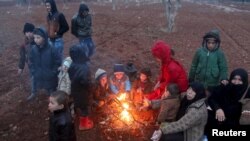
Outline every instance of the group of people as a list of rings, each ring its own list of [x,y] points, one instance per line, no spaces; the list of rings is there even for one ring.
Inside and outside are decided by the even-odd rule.
[[[127,66],[118,61],[113,67],[113,72],[110,77],[104,68],[98,68],[94,76],[95,80],[93,84],[89,64],[90,58],[95,52],[95,46],[91,38],[92,28],[92,21],[88,6],[82,3],[77,14],[73,16],[71,23],[71,33],[79,39],[79,43],[70,47],[69,56],[64,59],[63,52],[63,34],[70,29],[63,14],[57,11],[55,0],[46,0],[45,4],[48,11],[47,22],[47,30],[41,27],[36,28],[32,23],[25,23],[23,31],[25,35],[25,42],[20,48],[20,57],[18,69],[18,74],[21,74],[26,63],[30,71],[31,85],[31,94],[26,100],[31,101],[36,97],[38,89],[45,89],[50,97],[48,108],[51,113],[49,135],[50,141],[61,140],[74,141],[76,139],[72,114],[75,112],[79,118],[79,130],[93,129],[94,123],[90,118],[89,107],[101,108],[111,99],[122,93],[126,94],[128,99],[132,101],[135,106],[138,110],[144,110],[160,108],[157,119],[157,123],[160,124],[159,129],[154,132],[151,139],[155,141],[162,140],[166,141],[171,140],[175,140],[198,141],[202,140],[204,135],[210,136],[211,129],[216,128],[234,128],[239,126],[239,118],[242,113],[240,99],[247,90],[246,98],[250,98],[250,93],[248,89],[248,75],[247,71],[241,68],[235,69],[228,78],[228,69],[226,59],[224,54],[220,47],[220,36],[218,30],[212,30],[205,34],[200,48],[198,48],[193,58],[188,76],[182,65],[174,57],[174,52],[168,44],[160,40],[155,43],[151,49],[151,52],[156,61],[161,65],[159,76],[156,83],[152,82],[152,74],[149,67],[142,68],[137,72],[138,78],[134,80],[130,78],[129,72],[125,70]],[[250,112],[244,112],[245,116],[250,116]],[[89,97],[94,97],[91,101]]]

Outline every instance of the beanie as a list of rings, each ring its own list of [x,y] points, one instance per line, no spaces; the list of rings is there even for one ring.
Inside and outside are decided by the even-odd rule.
[[[105,70],[98,68],[98,69],[95,74],[95,80],[98,80],[103,76],[107,74]]]
[[[148,77],[151,77],[152,75],[150,68],[144,68],[139,72],[143,74],[144,74]]]
[[[68,68],[69,68],[72,62],[71,58],[70,57],[66,57],[68,58],[64,59],[63,64],[65,66]]]
[[[124,67],[124,65],[122,64],[115,64],[114,67],[114,73],[119,72],[125,72]]]
[[[24,35],[26,32],[33,32],[33,31],[35,27],[33,24],[29,23],[25,23],[24,26],[23,31]]]
[[[131,62],[127,63],[127,64],[124,69],[125,69],[125,72],[128,73],[136,73],[137,71],[137,70],[132,62]]]
[[[170,95],[178,95],[180,92],[178,85],[175,83],[170,83],[167,87],[168,92],[169,90]]]

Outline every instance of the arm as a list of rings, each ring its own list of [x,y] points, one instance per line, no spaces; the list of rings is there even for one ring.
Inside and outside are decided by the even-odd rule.
[[[195,73],[198,65],[199,59],[199,50],[197,50],[193,58],[190,69],[189,74],[189,82],[190,82],[194,81],[195,77]]]
[[[110,88],[112,93],[116,94],[120,93],[119,92],[115,85],[111,84],[110,83]]]
[[[225,56],[223,52],[222,51],[219,55],[219,62],[218,62],[220,73],[220,80],[227,80],[228,78],[227,79],[228,73],[228,69],[226,60]]]
[[[23,44],[20,48],[19,53],[20,57],[19,58],[18,68],[22,70],[24,69],[25,65],[26,55],[25,51],[25,47]]]
[[[59,16],[59,25],[60,23],[59,31],[57,33],[58,35],[63,36],[63,34],[69,30],[69,27],[67,22],[63,14],[61,13]]]
[[[125,90],[126,92],[130,92],[131,88],[131,84],[128,78],[125,82]]]
[[[74,15],[71,21],[71,32],[75,37],[79,36],[77,34],[77,22],[76,21],[77,15]]]

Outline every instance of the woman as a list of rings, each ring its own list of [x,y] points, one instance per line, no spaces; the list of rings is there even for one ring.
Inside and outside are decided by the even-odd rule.
[[[208,100],[208,104],[213,109],[209,111],[209,114],[208,123],[206,127],[206,131],[207,135],[211,135],[211,130],[215,128],[218,129],[234,129],[239,127],[239,117],[240,119],[242,105],[239,101],[247,89],[248,85],[248,74],[245,69],[240,68],[233,70],[230,76],[229,83],[229,84],[225,86],[223,85],[218,86],[212,93],[211,97]],[[245,98],[249,98],[250,96],[250,92],[248,91]]]
[[[207,111],[205,101],[206,94],[205,93],[205,89],[203,85],[201,83],[197,82],[193,82],[188,89],[186,94],[181,103],[181,106],[177,115],[177,121],[169,123],[165,122],[164,122],[160,125],[160,129],[155,131],[151,139],[154,141],[162,140],[167,141],[179,140],[192,141],[198,141],[202,140],[205,126],[207,121]],[[163,136],[161,135],[164,134]]]

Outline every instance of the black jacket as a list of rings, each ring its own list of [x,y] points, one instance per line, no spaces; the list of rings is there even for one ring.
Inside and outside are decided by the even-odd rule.
[[[19,54],[20,55],[19,59],[18,68],[20,69],[24,69],[25,65],[26,62],[28,65],[28,67],[30,67],[30,63],[29,58],[31,51],[32,45],[35,45],[35,43],[33,39],[30,41],[26,38],[25,37],[25,41],[24,44],[20,47]]]
[[[60,110],[56,111],[50,115],[49,128],[49,141],[76,141],[76,137],[74,125],[70,112],[64,109],[62,110]]]

